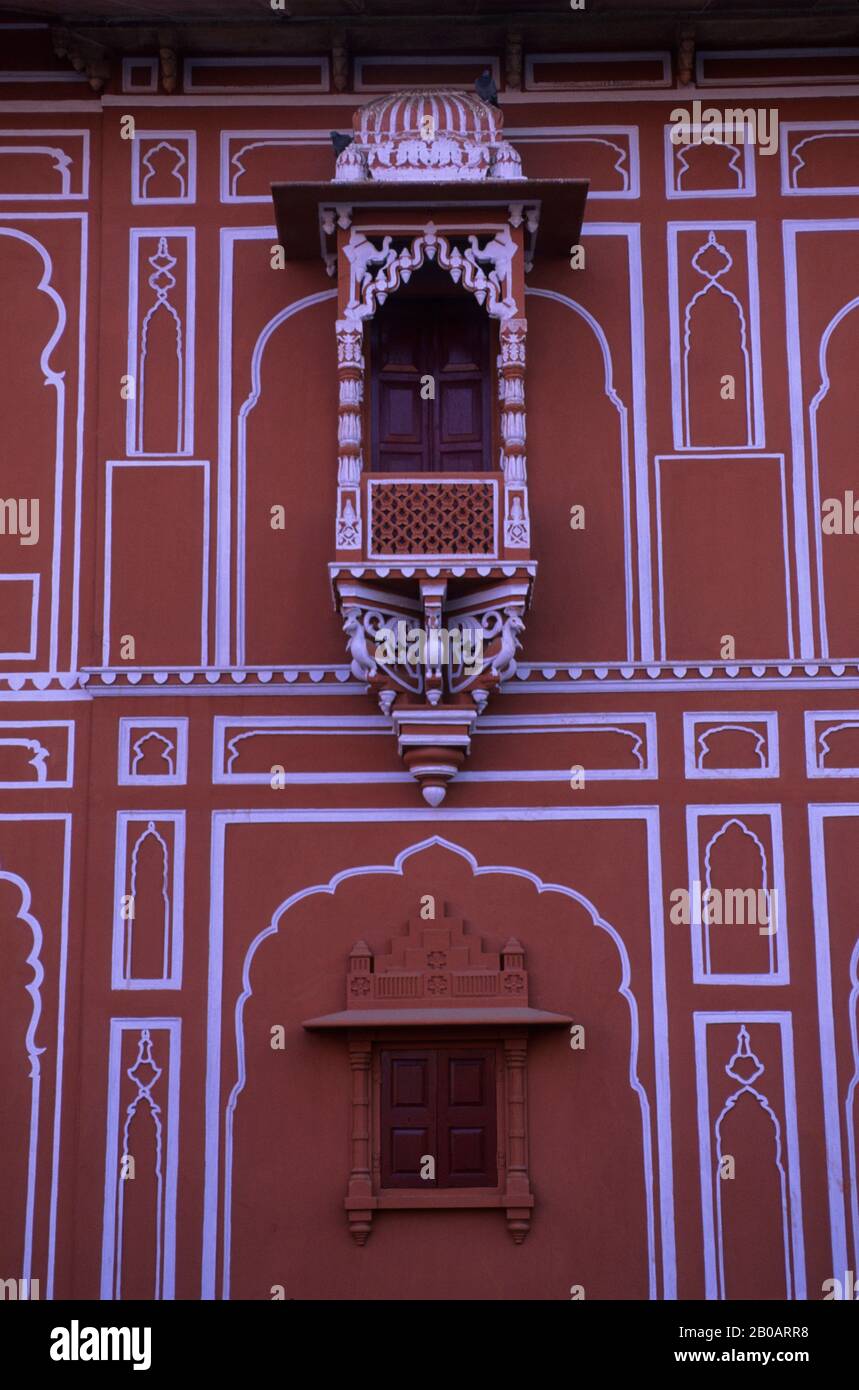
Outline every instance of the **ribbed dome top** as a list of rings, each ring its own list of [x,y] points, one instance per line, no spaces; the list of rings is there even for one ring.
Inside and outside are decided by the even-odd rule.
[[[420,138],[428,116],[437,135],[482,144],[495,144],[502,138],[503,116],[500,110],[482,101],[477,95],[464,91],[437,89],[416,89],[382,96],[356,111],[353,120],[355,138],[361,145],[368,146],[394,140]]]

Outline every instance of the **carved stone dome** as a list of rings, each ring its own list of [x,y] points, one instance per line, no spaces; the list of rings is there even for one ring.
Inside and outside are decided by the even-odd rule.
[[[378,98],[358,110],[353,117],[353,142],[337,159],[335,181],[436,181],[522,178],[521,162],[517,153],[503,137],[503,113],[466,91],[422,89],[395,93]]]

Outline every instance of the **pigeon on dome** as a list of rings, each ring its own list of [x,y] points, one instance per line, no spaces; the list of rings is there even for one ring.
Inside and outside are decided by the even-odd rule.
[[[331,140],[336,156],[340,156],[353,142],[354,137],[345,135],[339,132],[331,130],[330,135]]]
[[[475,89],[479,97],[485,102],[494,106],[498,107],[498,90],[490,69],[486,68],[480,76],[475,80]]]

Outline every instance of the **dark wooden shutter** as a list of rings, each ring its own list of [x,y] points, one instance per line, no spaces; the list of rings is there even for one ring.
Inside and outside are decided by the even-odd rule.
[[[409,301],[390,305],[384,314],[378,316],[377,330],[373,336],[372,391],[373,466],[383,472],[428,471],[432,468],[430,401],[422,400],[420,392],[420,377],[430,369],[425,365],[432,355],[432,345],[427,340],[421,304]]]
[[[387,303],[373,320],[371,355],[371,394],[372,466],[378,471],[478,471],[490,468],[491,417],[490,412],[489,327],[487,315],[468,299],[415,297]],[[421,398],[421,380],[429,376],[434,380],[435,399]]]
[[[425,1155],[437,1156],[437,1092],[438,1058],[434,1049],[422,1050],[383,1050],[381,1057],[381,1177],[382,1187],[436,1187],[436,1181],[420,1178],[421,1158]]]
[[[459,1188],[472,1186],[495,1187],[497,1183],[497,1136],[494,1050],[462,1047],[445,1049],[439,1055],[438,1108],[438,1127],[439,1149],[436,1168],[439,1186]]]
[[[443,302],[436,311],[435,360],[436,401],[433,419],[436,467],[442,471],[481,471],[489,468],[489,425],[490,419],[489,366],[489,321],[484,309],[477,312],[467,300],[451,299]]]
[[[420,1049],[384,1049],[381,1054],[381,1183],[383,1187],[432,1188],[495,1187],[497,1183],[497,1137],[495,1049],[464,1046]],[[421,1160],[426,1154],[435,1157],[435,1180],[420,1178]]]

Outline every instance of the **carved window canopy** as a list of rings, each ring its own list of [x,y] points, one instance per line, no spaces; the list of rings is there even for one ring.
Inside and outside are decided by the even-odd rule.
[[[367,1241],[375,1211],[387,1209],[502,1207],[506,1212],[508,1228],[517,1245],[526,1237],[534,1204],[528,1164],[527,1089],[527,1046],[530,1027],[571,1025],[572,1017],[531,1007],[523,946],[512,937],[498,953],[483,951],[481,938],[467,934],[462,920],[445,917],[437,921],[411,920],[406,935],[393,940],[390,953],[376,956],[362,940],[351,951],[346,976],[347,1009],[304,1021],[305,1030],[345,1033],[352,1073],[351,1169],[345,1202],[351,1233],[360,1246]],[[492,1057],[492,1132],[480,1140],[487,1155],[495,1145],[494,1162],[484,1154],[483,1165],[493,1178],[482,1183],[480,1175],[459,1187],[452,1179],[440,1186],[424,1186],[414,1173],[391,1183],[383,1175],[392,1168],[390,1146],[409,1131],[394,1129],[383,1104],[382,1060],[396,1055],[399,1047],[403,1060],[419,1066],[421,1058],[457,1056],[466,1067],[471,1056]],[[455,1143],[456,1129],[447,1124],[445,1142]],[[465,1109],[462,1133],[474,1133]]]
[[[307,260],[331,253],[335,245],[336,226],[346,230],[357,212],[377,214],[378,223],[396,222],[396,211],[412,206],[424,216],[429,200],[455,214],[458,209],[466,213],[468,221],[483,221],[488,210],[505,222],[509,216],[524,218],[531,237],[527,258],[569,257],[570,247],[579,241],[589,181],[569,179],[512,179],[481,184],[461,181],[399,182],[395,184],[308,182],[271,184],[279,244],[283,245],[286,260]]]

